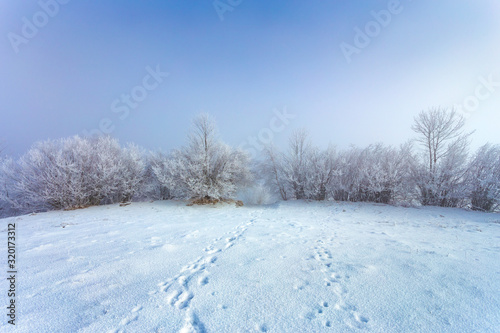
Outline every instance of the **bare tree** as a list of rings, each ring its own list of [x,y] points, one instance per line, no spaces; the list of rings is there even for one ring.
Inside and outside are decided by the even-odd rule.
[[[307,131],[304,128],[293,132],[290,137],[289,142],[289,152],[285,157],[285,164],[287,180],[292,188],[296,199],[306,199],[307,178],[308,168],[312,147],[309,140]]]
[[[470,134],[464,134],[463,129],[465,122],[463,116],[457,114],[452,108],[451,112],[441,108],[433,108],[426,111],[422,111],[414,120],[414,124],[411,129],[419,135],[416,139],[424,148],[428,156],[427,160],[429,167],[428,169],[430,173],[434,172],[437,164],[440,160],[448,155],[450,151],[448,145],[452,143],[465,141]]]
[[[336,151],[332,145],[323,151],[311,144],[306,130],[302,129],[293,132],[289,140],[288,150],[284,153],[277,151],[275,147],[269,146],[264,150],[265,158],[261,166],[262,173],[266,177],[268,186],[284,200],[291,199],[297,199],[326,200],[328,196],[328,192],[336,171]]]
[[[414,119],[413,131],[417,133],[416,141],[420,144],[423,150],[423,155],[420,167],[416,170],[415,175],[418,180],[416,182],[420,192],[420,200],[423,205],[457,206],[460,197],[458,188],[463,180],[464,170],[469,142],[469,138],[472,133],[464,133],[465,119],[453,110],[448,110],[441,108],[433,108],[422,112]]]
[[[282,200],[287,201],[289,196],[287,188],[285,183],[284,176],[283,156],[274,146],[270,145],[264,149],[264,161],[261,163],[260,168],[268,185],[272,189],[274,189],[275,193],[278,193]]]
[[[283,200],[292,199],[304,199],[325,200],[327,195],[327,185],[332,178],[332,173],[331,168],[333,164],[334,150],[322,152],[311,144],[306,130],[302,129],[293,132],[289,139],[289,145],[286,153],[281,153],[272,146],[267,147],[264,152],[265,156],[262,169],[264,175],[266,176],[269,187],[279,194]]]
[[[234,195],[240,186],[247,184],[250,178],[249,161],[248,154],[238,149],[234,149],[225,144],[218,139],[215,122],[208,114],[202,114],[194,119],[192,130],[188,137],[188,145],[178,150],[174,150],[170,158],[165,163],[162,168],[152,168],[162,184],[169,188],[176,188],[185,198],[200,199],[226,199]]]

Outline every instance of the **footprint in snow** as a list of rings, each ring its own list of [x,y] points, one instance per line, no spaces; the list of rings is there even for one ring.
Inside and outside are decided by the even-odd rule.
[[[138,319],[138,314],[136,313],[134,313],[123,319],[120,323],[121,326],[125,326]]]
[[[170,304],[171,306],[175,306],[174,305],[177,301],[182,292],[180,290],[176,290],[169,294],[166,299],[168,304]]]
[[[359,329],[362,329],[366,327],[369,321],[368,318],[364,317],[360,315],[356,312],[352,312],[354,313],[351,313],[352,319],[355,319],[347,323],[349,325],[348,326]]]
[[[208,247],[203,250],[208,254],[214,254],[222,251],[221,250],[221,249],[210,247]]]
[[[187,291],[184,291],[175,303],[175,307],[180,310],[185,308],[188,307],[188,306],[190,302],[193,298],[194,296],[191,292]]]
[[[198,284],[199,286],[203,286],[208,284],[208,276],[201,276],[198,280]]]
[[[268,332],[269,330],[267,325],[265,324],[260,324],[262,325],[257,325],[256,329],[260,332]]]
[[[194,312],[188,311],[185,318],[184,322],[184,326],[182,328],[179,332],[180,333],[205,333],[206,331],[203,325],[198,318]]]

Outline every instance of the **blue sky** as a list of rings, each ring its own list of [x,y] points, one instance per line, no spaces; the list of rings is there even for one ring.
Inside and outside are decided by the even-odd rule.
[[[216,117],[223,140],[236,146],[269,130],[276,111],[285,109],[295,117],[273,134],[277,144],[283,144],[293,129],[306,126],[317,145],[332,143],[342,147],[380,142],[397,145],[414,136],[410,129],[413,118],[419,111],[435,106],[461,105],[467,117],[467,129],[475,129],[474,146],[487,142],[500,143],[500,52],[500,3],[496,1],[418,1],[402,0],[397,4],[390,1],[220,1],[227,11],[218,14],[212,1],[61,1],[55,11],[54,0],[35,1],[1,1],[0,6],[0,98],[1,104],[0,140],[4,141],[9,154],[17,155],[26,151],[34,141],[64,137],[98,129],[101,124],[123,143],[133,142],[150,149],[170,150],[183,144],[193,115],[207,111]],[[390,12],[390,20],[370,31],[369,44],[361,47],[347,59],[341,48],[342,42],[354,47],[357,31],[375,28],[372,12]],[[158,68],[169,75],[158,82],[145,77]],[[137,100],[128,105],[122,98],[136,92]],[[36,35],[26,35],[26,23],[35,25]],[[41,4],[49,4],[49,10],[43,11]]]

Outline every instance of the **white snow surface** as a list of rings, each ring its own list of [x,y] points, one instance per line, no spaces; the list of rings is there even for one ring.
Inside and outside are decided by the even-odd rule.
[[[17,319],[15,332],[329,332],[500,332],[500,215],[432,207],[407,208],[365,203],[305,202],[284,202],[268,206],[247,206],[239,208],[228,205],[187,207],[185,202],[161,201],[152,203],[134,203],[125,207],[114,205],[88,208],[82,210],[49,212],[0,220],[4,240],[2,244],[7,244],[7,224],[16,222],[17,231]],[[2,304],[7,305],[8,281],[1,279]],[[5,318],[5,307],[0,332],[14,331]],[[7,271],[6,245],[4,246],[3,270]]]

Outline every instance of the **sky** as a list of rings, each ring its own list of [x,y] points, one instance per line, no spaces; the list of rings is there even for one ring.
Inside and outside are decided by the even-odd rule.
[[[410,128],[417,113],[432,107],[454,108],[466,118],[466,130],[474,130],[473,148],[487,142],[500,143],[500,4],[497,0],[471,1],[392,0],[388,1],[257,1],[243,0],[161,1],[54,0],[24,1],[0,1],[0,138],[8,155],[20,156],[36,141],[96,133],[111,134],[123,143],[132,142],[151,150],[168,150],[184,145],[192,117],[202,112],[210,113],[216,119],[222,139],[229,144],[257,152],[271,140],[282,147],[293,130],[306,127],[314,144],[325,146],[330,143],[342,148],[352,144],[360,146],[381,142],[396,146],[415,136]]]

